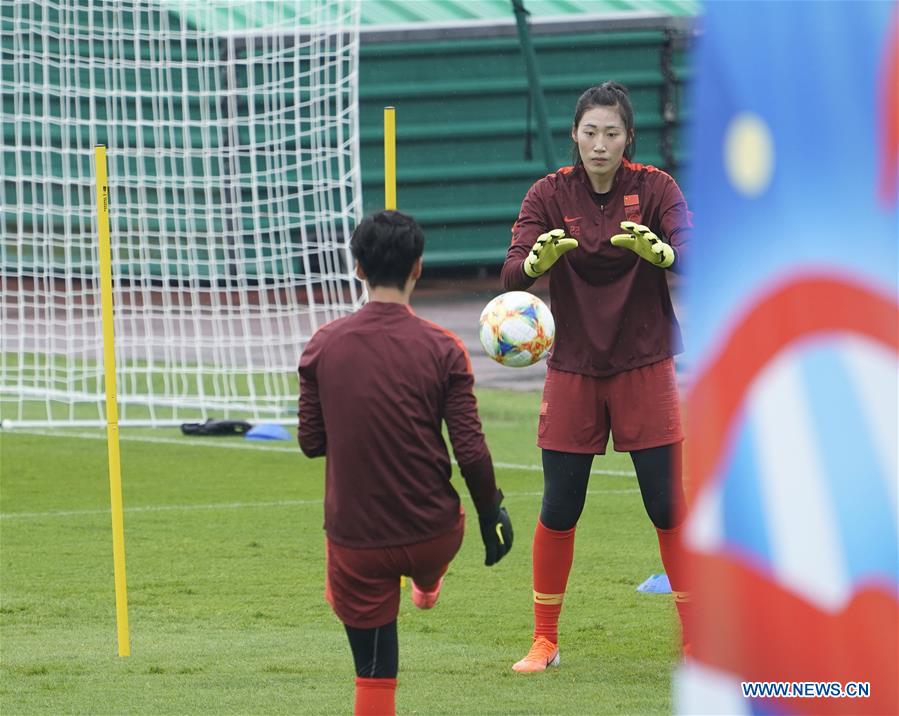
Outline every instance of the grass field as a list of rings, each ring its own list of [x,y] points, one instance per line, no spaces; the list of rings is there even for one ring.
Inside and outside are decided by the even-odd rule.
[[[117,657],[105,430],[0,432],[0,711],[4,714],[348,714],[352,709],[354,670],[344,631],[323,600],[322,460],[307,460],[291,442],[259,443],[237,438],[186,438],[176,429],[123,429],[121,446],[128,590],[132,656]],[[406,594],[400,613],[400,667],[397,709],[401,714],[657,714],[670,712],[670,671],[677,658],[674,609],[670,597],[636,593],[636,585],[661,569],[653,527],[644,513],[628,456],[615,453],[595,460],[589,500],[578,530],[574,565],[561,622],[561,668],[541,675],[517,675],[509,668],[529,647],[531,628],[530,542],[539,508],[542,479],[534,436],[539,395],[482,390],[478,394],[484,426],[517,535],[513,552],[495,568],[486,569],[476,523],[470,520],[463,548],[451,566],[438,607],[425,613],[415,609]],[[474,513],[460,477],[453,477],[470,514]]]

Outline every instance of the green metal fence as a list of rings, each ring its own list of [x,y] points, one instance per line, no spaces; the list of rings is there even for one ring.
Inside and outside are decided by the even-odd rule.
[[[361,49],[360,110],[364,210],[377,210],[383,203],[381,110],[385,104],[397,107],[397,175],[399,208],[417,216],[427,233],[426,263],[431,266],[501,263],[510,239],[510,230],[528,186],[545,174],[523,57],[515,35],[493,39],[452,38],[442,41],[364,44]],[[560,165],[570,163],[572,113],[582,90],[609,78],[629,86],[638,130],[636,159],[676,173],[684,158],[680,135],[684,117],[678,100],[689,78],[685,57],[689,36],[663,29],[605,32],[599,29],[583,34],[540,35],[533,37],[556,158]]]
[[[398,207],[418,217],[428,235],[426,261],[429,266],[488,265],[502,262],[519,205],[528,187],[545,172],[521,49],[513,30],[494,37],[466,37],[464,22],[441,38],[407,28],[393,41],[363,40],[360,53],[359,104],[361,161],[364,212],[383,207],[382,109],[386,105],[396,106]],[[676,174],[685,159],[680,136],[685,118],[681,98],[689,77],[685,59],[691,35],[664,22],[657,27],[610,30],[601,21],[579,31],[555,33],[545,24],[533,37],[555,153],[560,165],[570,161],[570,122],[575,101],[584,89],[609,78],[629,86],[636,113],[638,161],[654,164]],[[29,203],[32,197],[15,196],[13,178],[18,171],[45,173],[51,180],[25,190],[45,192],[40,205],[71,205],[61,200],[64,192],[85,191],[83,186],[67,186],[65,176],[89,175],[89,156],[67,158],[79,166],[62,166],[63,153],[40,167],[18,165],[13,147],[32,140],[31,133],[54,132],[53,145],[87,146],[90,138],[70,136],[87,130],[83,125],[56,122],[14,127],[13,93],[3,92],[3,168],[7,199],[0,226],[14,234],[13,222],[66,222],[64,215],[35,218],[17,210],[16,203]],[[162,112],[159,131],[145,138],[146,146],[197,147],[208,141],[191,122],[203,114],[202,99],[187,105],[189,115],[165,114],[167,105],[132,95],[121,103],[127,117]],[[24,80],[37,86],[92,85],[86,69],[33,65],[33,77],[12,77],[8,62],[2,65],[4,88]],[[87,117],[87,107],[72,107],[71,102],[90,103],[90,95],[42,98],[36,94],[28,100],[42,105],[28,108],[59,119],[76,114]],[[116,131],[136,131],[136,124],[110,128],[98,122],[94,142],[111,142]],[[2,262],[53,261],[52,257],[21,256],[8,247]],[[115,166],[115,161],[138,161],[115,157],[109,171],[146,175],[156,169]],[[44,54],[52,54],[60,38],[34,37]],[[210,85],[200,75],[183,77],[188,88]],[[162,228],[186,233],[197,226],[185,217],[183,225]],[[8,32],[0,42],[4,59],[12,52]],[[193,203],[225,200],[202,191]],[[178,197],[160,196],[150,203],[178,204]],[[239,71],[263,72],[251,59]],[[310,151],[294,142],[285,145],[285,151]],[[186,155],[167,169],[178,172],[178,161],[201,161]],[[246,103],[264,103],[261,96],[246,96]],[[287,210],[300,212],[300,195]],[[175,47],[174,52],[193,53],[191,46]],[[155,49],[149,45],[136,49],[151,56]],[[207,226],[204,231],[226,231],[229,227]],[[175,257],[160,256],[159,261],[178,261]],[[296,118],[283,116],[285,124]]]

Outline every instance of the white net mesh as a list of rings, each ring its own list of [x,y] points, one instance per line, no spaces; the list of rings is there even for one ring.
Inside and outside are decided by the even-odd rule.
[[[121,424],[163,424],[214,417],[293,421],[296,407],[296,363],[304,343],[319,325],[358,307],[361,289],[352,277],[348,241],[361,209],[357,122],[358,0],[295,0],[276,2],[47,0],[2,3],[3,158],[0,164],[2,366],[0,370],[0,416],[16,424],[102,424],[104,401],[93,154],[95,144],[107,144],[114,290],[117,373]]]

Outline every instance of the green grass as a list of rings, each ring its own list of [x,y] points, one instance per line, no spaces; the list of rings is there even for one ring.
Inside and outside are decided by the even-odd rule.
[[[0,711],[4,714],[138,714],[343,714],[351,712],[354,671],[344,631],[323,600],[322,460],[307,460],[289,443],[263,444],[228,438],[184,438],[176,429],[123,429],[121,445],[131,657],[117,657],[106,447],[101,430],[54,431],[45,435],[9,431],[0,434]],[[574,565],[561,622],[562,667],[543,675],[516,675],[509,668],[529,646],[531,627],[530,544],[543,484],[534,439],[539,395],[480,390],[481,416],[495,461],[519,466],[496,470],[517,533],[514,551],[495,568],[483,567],[483,547],[471,519],[462,549],[451,566],[439,605],[430,612],[417,611],[406,595],[400,613],[400,667],[397,709],[402,714],[646,714],[670,712],[670,670],[676,659],[674,608],[669,597],[636,593],[636,584],[661,569],[653,528],[644,512],[633,476],[596,474],[578,531]],[[594,462],[596,470],[631,470],[628,456],[613,453]],[[470,514],[474,514],[459,476],[453,477]]]

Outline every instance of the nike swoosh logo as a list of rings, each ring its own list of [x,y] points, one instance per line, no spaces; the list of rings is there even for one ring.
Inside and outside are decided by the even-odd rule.
[[[583,217],[571,217],[563,216],[563,221],[567,223],[572,223],[580,220]]]

